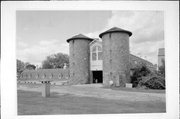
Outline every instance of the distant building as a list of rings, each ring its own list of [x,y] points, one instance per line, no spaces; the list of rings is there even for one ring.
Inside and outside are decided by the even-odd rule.
[[[23,79],[24,81],[37,80],[42,80],[42,81],[46,79],[53,80],[51,81],[62,80],[68,80],[70,76],[69,75],[69,69],[62,69],[58,68],[60,69],[45,69],[29,70],[24,70],[21,74],[20,79]]]
[[[158,70],[159,68],[159,67],[163,65],[162,63],[163,59],[165,62],[165,48],[160,48],[158,51]]]

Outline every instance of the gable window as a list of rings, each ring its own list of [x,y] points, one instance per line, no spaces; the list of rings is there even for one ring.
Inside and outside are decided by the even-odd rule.
[[[102,60],[102,47],[100,46],[93,46],[92,51],[92,59],[93,61],[98,60]]]
[[[97,59],[97,55],[94,51],[92,54],[92,60],[96,60]]]

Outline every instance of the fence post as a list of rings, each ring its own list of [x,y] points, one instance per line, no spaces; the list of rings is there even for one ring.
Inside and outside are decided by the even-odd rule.
[[[50,97],[50,81],[42,81],[42,96],[45,97]]]

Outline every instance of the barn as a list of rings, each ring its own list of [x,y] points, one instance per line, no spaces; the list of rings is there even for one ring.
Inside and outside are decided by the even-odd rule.
[[[154,65],[148,61],[134,55],[130,53],[129,46],[129,39],[132,34],[131,32],[117,27],[114,27],[100,34],[98,38],[90,38],[82,34],[79,34],[67,39],[69,46],[70,65],[68,69],[46,69],[30,70],[26,70],[21,74],[20,79],[23,80],[37,80],[48,79],[54,81],[58,81],[67,80],[67,85],[86,84],[97,83],[101,83],[106,86],[110,86],[110,80],[116,86],[120,86],[124,87],[126,83],[131,83],[130,75],[131,69],[133,69],[136,65],[140,64],[144,64],[152,70],[156,70],[155,69]]]

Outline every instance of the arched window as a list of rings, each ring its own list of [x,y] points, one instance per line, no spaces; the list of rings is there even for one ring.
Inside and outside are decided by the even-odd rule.
[[[39,78],[39,74],[37,74],[36,77],[37,80]]]
[[[93,46],[92,51],[92,52],[96,52],[96,46]]]
[[[32,74],[29,74],[29,78],[32,78]]]
[[[53,78],[53,74],[51,73],[49,77],[50,79]]]
[[[100,46],[93,46],[92,51],[92,59],[93,61],[98,60],[102,60],[102,47]]]
[[[102,47],[98,46],[98,52],[97,50],[98,54],[98,60],[102,60]]]
[[[92,58],[93,62],[95,60],[97,60],[96,47],[97,46],[93,46],[92,51]]]
[[[43,77],[41,78],[46,78],[46,74],[45,74],[41,76]]]
[[[63,78],[63,74],[60,73],[58,76],[60,80],[61,79]]]

